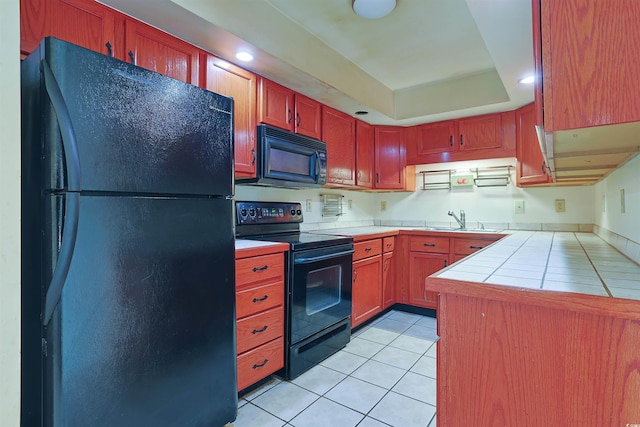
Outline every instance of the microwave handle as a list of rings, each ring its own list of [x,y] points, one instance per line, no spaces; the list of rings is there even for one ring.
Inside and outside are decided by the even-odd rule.
[[[315,154],[315,176],[314,178],[316,182],[318,181],[320,172],[320,160],[318,151],[316,151]]]

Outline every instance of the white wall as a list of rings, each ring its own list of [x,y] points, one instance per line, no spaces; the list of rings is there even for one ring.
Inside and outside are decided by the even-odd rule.
[[[584,186],[570,187],[519,188],[510,183],[507,187],[498,187],[443,190],[418,190],[413,193],[385,193],[378,196],[379,200],[376,206],[376,218],[383,220],[397,219],[426,221],[430,223],[450,222],[455,226],[455,221],[446,213],[452,209],[457,215],[460,210],[465,210],[468,226],[476,227],[478,222],[485,224],[518,224],[535,228],[537,224],[593,224],[594,220],[593,205],[594,201],[593,187]],[[566,213],[555,213],[555,199],[565,199]],[[514,214],[514,204],[516,200],[524,201],[524,214]],[[384,213],[380,211],[380,201],[387,201],[387,209]]]
[[[20,390],[20,128],[19,27],[19,0],[0,0],[0,77],[0,100],[0,136],[0,180],[3,184],[0,188],[0,350],[0,426],[19,426]]]
[[[640,243],[640,156],[636,156],[623,167],[617,170],[601,182],[595,185],[595,224],[602,228],[617,234],[637,243]],[[625,212],[621,213],[621,189],[624,189],[625,197]]]
[[[354,225],[359,221],[371,221],[378,220],[384,223],[395,223],[405,221],[409,226],[419,222],[431,225],[455,225],[455,221],[446,213],[450,210],[456,211],[465,210],[468,227],[476,227],[479,221],[489,228],[515,228],[542,229],[541,224],[551,225],[546,229],[553,229],[553,225],[594,225],[594,186],[519,188],[514,185],[515,175],[513,169],[511,173],[512,183],[505,187],[479,188],[474,186],[469,188],[455,188],[451,191],[445,190],[424,191],[420,189],[421,180],[418,176],[416,192],[397,192],[371,193],[355,191],[318,189],[319,190],[293,190],[258,187],[240,185],[236,187],[236,200],[281,201],[302,202],[304,211],[306,199],[312,199],[312,212],[304,212],[305,226],[309,228],[327,228]],[[321,217],[320,193],[338,193],[344,196],[344,216],[338,217]],[[566,213],[555,213],[555,199],[565,199]],[[514,214],[514,203],[517,199],[524,201],[525,214]],[[382,212],[380,206],[382,201],[387,202],[387,209]],[[352,200],[352,210],[347,209],[347,200]],[[456,167],[463,165],[468,169],[470,163],[457,163]],[[590,227],[586,226],[580,229],[588,232]],[[418,170],[426,168],[421,166]]]
[[[241,185],[235,185],[236,194],[234,199],[248,201],[267,201],[300,202],[303,206],[304,227],[308,229],[319,228],[332,228],[373,224],[375,209],[375,195],[363,192],[330,189],[305,189],[297,190]],[[334,216],[322,217],[322,204],[320,194],[339,194],[343,196],[343,215],[338,217]],[[311,211],[306,211],[306,203],[307,199],[311,200]],[[348,207],[348,200],[352,200],[352,209]]]

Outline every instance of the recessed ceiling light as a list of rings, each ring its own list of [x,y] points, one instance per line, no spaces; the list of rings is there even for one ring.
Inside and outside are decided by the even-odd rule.
[[[241,61],[246,62],[252,61],[254,58],[252,54],[246,51],[240,51],[236,53],[236,58]]]
[[[393,11],[396,6],[396,0],[353,0],[353,9],[356,14],[364,18],[371,19],[376,19],[384,17]]]
[[[530,84],[534,83],[535,79],[535,76],[531,75],[530,76],[526,76],[518,80],[519,83],[524,84]]]

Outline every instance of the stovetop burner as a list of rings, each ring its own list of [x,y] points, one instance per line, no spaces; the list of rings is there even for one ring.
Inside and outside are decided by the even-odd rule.
[[[236,237],[245,239],[289,243],[292,251],[326,247],[335,245],[352,243],[353,239],[350,237],[311,233],[300,231],[300,224],[303,220],[301,203],[266,202],[250,202],[236,201]]]

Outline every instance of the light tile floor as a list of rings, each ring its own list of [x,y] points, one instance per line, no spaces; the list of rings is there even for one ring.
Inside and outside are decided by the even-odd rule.
[[[354,333],[349,344],[342,350],[292,381],[285,381],[275,378],[240,399],[237,420],[233,423],[233,427],[324,427],[328,426],[355,427],[402,426],[436,427],[436,319],[430,317],[399,311],[391,311],[380,318]]]

